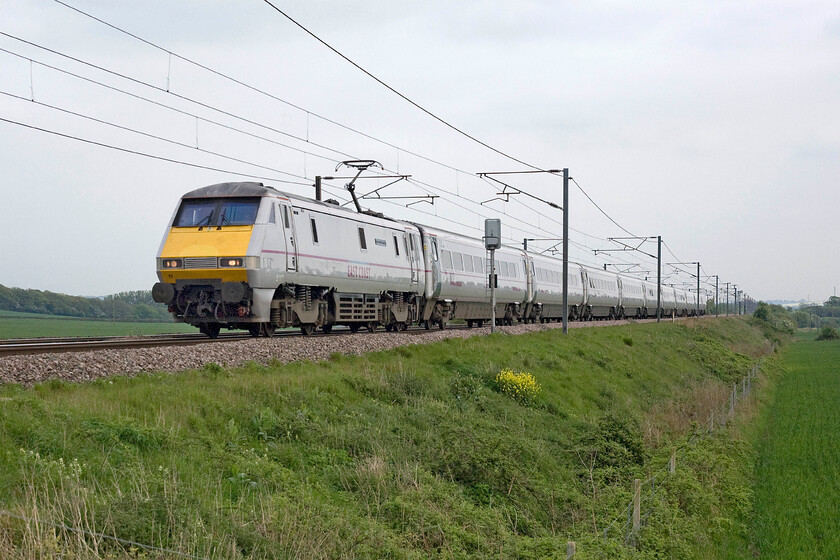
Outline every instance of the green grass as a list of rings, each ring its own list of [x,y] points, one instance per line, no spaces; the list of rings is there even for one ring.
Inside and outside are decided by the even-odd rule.
[[[744,447],[718,435],[689,448],[676,476],[661,482],[648,526],[638,538],[638,548],[624,547],[616,537],[605,543],[600,534],[629,502],[633,478],[646,478],[666,463],[671,447],[681,445],[767,346],[762,334],[743,320],[733,319],[573,330],[566,338],[557,330],[528,335],[476,337],[353,357],[336,354],[328,361],[225,369],[213,363],[198,371],[103,380],[88,384],[46,383],[30,388],[0,386],[0,507],[16,514],[79,525],[128,539],[213,558],[564,558],[567,540],[578,541],[579,558],[697,558],[697,542],[713,542],[743,510],[745,484],[736,459]],[[0,517],[0,558],[28,558],[78,554],[87,558],[132,557],[132,553],[105,541],[92,553],[90,541],[68,532]],[[542,389],[531,401],[518,401],[500,392],[494,378],[504,368],[533,374]]]
[[[104,320],[92,320],[58,316],[6,311],[0,311],[0,339],[19,338],[86,336],[121,336],[189,332],[197,332],[196,328],[184,324],[169,322],[150,323],[144,322],[115,322]]]
[[[798,334],[798,341],[787,349],[784,361],[786,372],[776,387],[774,402],[768,410],[757,445],[758,453],[755,494],[755,519],[752,529],[752,543],[762,559],[791,559],[836,558],[840,553],[840,424],[840,341],[815,341],[816,332]]]

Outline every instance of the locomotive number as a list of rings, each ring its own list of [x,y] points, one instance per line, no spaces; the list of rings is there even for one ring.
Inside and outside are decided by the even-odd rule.
[[[356,278],[369,279],[371,271],[370,267],[359,267],[361,266],[348,265],[347,270],[347,277]]]

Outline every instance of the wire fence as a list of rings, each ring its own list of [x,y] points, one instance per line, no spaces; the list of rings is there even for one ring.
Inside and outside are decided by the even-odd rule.
[[[142,543],[135,541],[121,538],[103,533],[96,532],[80,528],[61,523],[54,522],[39,518],[34,518],[14,513],[4,510],[0,510],[0,516],[16,519],[35,526],[46,526],[76,534],[84,535],[100,541],[105,540],[109,540],[129,547],[162,553],[172,556],[194,560],[210,560],[209,558],[175,550]]]
[[[699,441],[718,430],[725,428],[734,416],[738,404],[751,395],[755,379],[760,369],[761,361],[758,361],[739,382],[734,383],[728,397],[711,410],[708,421],[699,428],[679,450],[673,447],[670,459],[667,464],[646,480],[635,479],[633,483],[633,498],[601,533],[605,542],[619,537],[624,545],[632,546],[636,545],[636,538],[642,527],[646,525],[653,510],[652,503],[657,497],[657,491],[668,477],[675,473],[678,462],[683,462],[689,450]],[[567,548],[567,558],[575,558],[575,544],[570,542]],[[771,352],[776,349],[774,344]]]

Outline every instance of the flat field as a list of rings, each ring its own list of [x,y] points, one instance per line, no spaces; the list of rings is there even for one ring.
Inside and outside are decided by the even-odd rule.
[[[199,332],[196,328],[184,324],[169,322],[156,323],[138,322],[116,322],[104,320],[92,320],[68,317],[6,311],[0,311],[0,339],[85,336],[127,336],[172,333],[189,332]]]
[[[766,411],[765,426],[759,438],[754,511],[753,543],[762,559],[807,559],[840,557],[840,423],[840,341],[815,341],[816,333],[799,333],[797,342],[788,348],[783,363],[787,371],[777,384],[773,405]]]

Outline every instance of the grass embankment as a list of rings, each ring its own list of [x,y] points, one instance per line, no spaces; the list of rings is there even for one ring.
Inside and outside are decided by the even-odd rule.
[[[23,517],[44,519],[211,558],[565,558],[566,540],[578,541],[578,558],[643,558],[712,556],[707,545],[731,527],[730,519],[749,509],[749,483],[736,456],[747,447],[724,436],[703,438],[688,450],[675,475],[661,480],[635,548],[625,548],[617,536],[604,541],[602,532],[630,501],[632,478],[645,478],[665,465],[672,446],[681,446],[769,346],[760,331],[735,318],[574,330],[565,338],[558,329],[530,335],[477,337],[354,357],[334,356],[329,361],[224,369],[212,363],[200,371],[108,380],[82,385],[48,383],[32,388],[0,387],[0,507]],[[94,558],[135,557],[113,543],[80,536],[42,524],[0,517],[0,556],[7,558],[43,557],[58,551]],[[527,389],[522,399],[500,392],[496,377],[503,369],[532,373],[542,390]]]
[[[756,467],[755,514],[750,540],[762,559],[793,559],[836,558],[840,552],[840,439],[840,341],[815,341],[816,333],[800,333],[797,341],[786,350],[783,361],[786,372],[776,385],[773,405],[767,408],[757,442],[758,458]]]
[[[164,322],[131,322],[85,319],[60,316],[4,311],[0,310],[0,339],[24,338],[61,337],[129,336],[189,332],[198,333],[196,328],[182,323]]]

